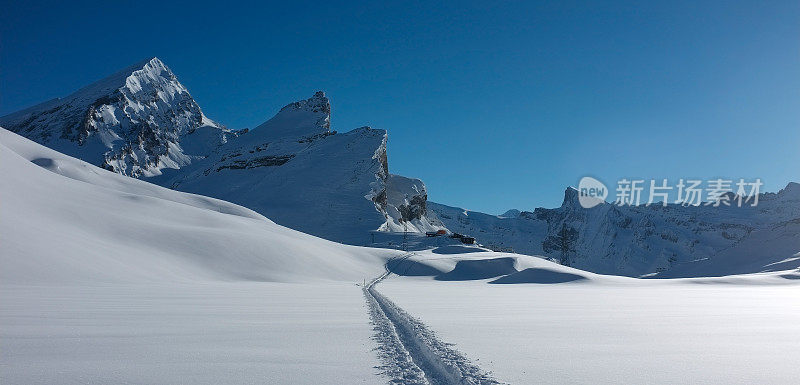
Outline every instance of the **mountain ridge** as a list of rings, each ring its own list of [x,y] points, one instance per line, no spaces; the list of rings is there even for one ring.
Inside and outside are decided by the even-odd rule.
[[[570,266],[602,274],[618,274],[631,276],[680,274],[679,271],[692,271],[695,277],[699,274],[715,275],[724,263],[724,259],[742,260],[735,250],[741,245],[749,245],[750,239],[771,228],[791,226],[800,219],[800,183],[790,182],[778,192],[766,192],[759,194],[759,206],[729,207],[662,205],[619,206],[608,202],[586,209],[578,203],[577,189],[566,187],[561,207],[553,208],[537,208],[532,211],[521,211],[515,216],[485,214],[428,201],[428,206],[442,223],[452,231],[473,235],[477,240],[494,248],[511,248],[518,253],[543,256],[555,260],[562,260],[564,256],[558,247],[553,247],[553,241],[557,240],[562,229],[574,229],[577,233],[568,253]],[[768,265],[792,256],[786,250],[800,251],[800,232],[784,231],[779,244],[765,244],[760,253],[772,257],[762,259],[764,271],[770,270]],[[705,268],[689,269],[683,266],[697,261],[716,258],[721,259]],[[741,253],[756,254],[751,244],[748,250],[741,249]],[[724,268],[737,273],[754,272],[732,268]]]
[[[443,227],[425,217],[427,193],[422,182],[400,183],[402,177],[389,175],[385,130],[362,127],[343,133],[331,130],[331,102],[323,91],[317,91],[311,97],[287,104],[256,128],[234,131],[206,117],[186,88],[160,59],[155,57],[135,64],[82,88],[66,97],[32,107],[0,118],[0,125],[63,153],[116,172],[172,188],[227,200],[255,210],[281,224],[328,239],[351,244],[367,244],[370,230],[429,232]]]
[[[735,210],[723,207],[642,206],[620,207],[606,202],[588,210],[581,207],[576,189],[567,186],[561,207],[528,211],[510,210],[501,215],[483,214],[428,201],[427,187],[421,180],[390,173],[387,149],[388,131],[364,126],[342,133],[331,129],[331,102],[323,91],[286,105],[254,129],[234,131],[206,117],[186,88],[163,62],[154,56],[86,86],[64,98],[55,99],[0,118],[0,125],[60,152],[124,175],[147,180],[162,186],[221,199],[255,210],[280,224],[330,240],[357,245],[371,245],[370,231],[421,233],[443,229],[469,235],[489,246],[557,260],[565,257],[556,245],[561,230],[576,232],[574,244],[563,263],[598,273],[637,276],[663,273],[694,261],[727,255],[734,260],[737,256],[730,249],[750,244],[751,234],[766,239],[764,233],[770,226],[793,229],[795,219],[800,218],[800,184],[793,182],[777,193],[762,193],[758,208]],[[772,253],[780,256],[800,243],[790,230],[784,230],[781,242],[790,245]]]

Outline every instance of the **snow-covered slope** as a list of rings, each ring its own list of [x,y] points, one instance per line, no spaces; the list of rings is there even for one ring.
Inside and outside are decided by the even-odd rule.
[[[322,91],[318,91],[311,98],[295,102],[285,106],[272,118],[255,128],[258,140],[262,142],[269,142],[284,138],[307,140],[330,134],[330,122],[331,106],[329,100]]]
[[[486,214],[447,206],[430,202],[428,206],[447,227],[453,231],[475,236],[479,242],[496,247],[512,247],[515,252],[561,259],[561,250],[552,242],[563,228],[574,229],[577,235],[570,247],[573,251],[568,254],[570,266],[603,274],[618,274],[632,276],[663,272],[666,277],[673,268],[678,276],[716,275],[776,270],[767,266],[791,257],[800,250],[800,232],[796,224],[800,216],[800,184],[791,183],[779,193],[762,193],[757,207],[726,207],[669,205],[665,208],[659,205],[634,207],[602,204],[587,210],[579,205],[576,189],[567,188],[562,206],[555,209],[538,208],[531,212],[510,211],[500,216]],[[782,264],[784,269],[800,266],[800,259]],[[702,268],[687,267],[704,260]]]
[[[174,191],[107,171],[41,146],[6,130],[0,128],[0,199],[3,205],[0,217],[0,241],[2,245],[0,279],[5,284],[47,284],[79,282],[206,281],[304,281],[316,279],[358,281],[379,273],[386,258],[397,253],[391,251],[340,245],[277,225],[252,210],[216,199]]]
[[[104,79],[85,87],[62,99],[56,99],[0,118],[0,125],[56,150],[117,172],[135,177],[158,175],[165,168],[181,168],[225,141],[230,132],[204,115],[198,105],[172,72],[156,57],[136,64]]]
[[[309,98],[288,104],[273,117],[252,130],[231,131],[205,117],[186,89],[159,59],[154,58],[134,65],[68,96],[0,118],[0,123],[10,130],[54,149],[110,170],[175,189],[215,197],[243,205],[269,217],[283,225],[332,240],[361,245],[371,242],[369,232],[377,230],[422,232],[443,228],[440,224],[426,217],[426,192],[422,181],[389,175],[386,149],[387,131],[364,127],[342,134],[330,130],[330,100],[321,91]]]
[[[353,284],[383,273],[385,261],[400,252],[341,245],[280,226],[249,209],[212,198],[179,192],[107,171],[44,147],[0,128],[0,340],[0,384],[143,383],[243,384],[262,383],[324,384],[385,384],[374,368],[378,366],[361,289]]]
[[[408,231],[422,232],[440,228],[427,219],[425,205],[427,194],[421,181],[389,174],[386,150],[387,134],[385,130],[362,127],[342,134],[330,130],[330,102],[323,92],[318,92],[310,98],[287,105],[264,124],[219,147],[207,158],[181,170],[151,179],[156,183],[180,190],[216,197],[251,208],[286,226],[335,241],[363,245],[371,241],[370,230],[403,231],[402,221],[407,222]]]

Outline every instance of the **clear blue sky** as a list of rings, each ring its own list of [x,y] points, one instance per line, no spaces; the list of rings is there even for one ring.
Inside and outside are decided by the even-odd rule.
[[[17,3],[0,14],[0,115],[70,92],[143,58],[158,55],[179,77],[210,117],[232,128],[255,127],[291,101],[311,96],[315,90],[324,89],[332,100],[334,129],[345,131],[365,125],[389,130],[389,171],[425,180],[431,200],[492,213],[560,204],[565,186],[577,184],[581,176],[592,175],[612,185],[620,178],[763,178],[766,190],[775,191],[791,180],[800,181],[800,1],[713,2],[681,1],[604,4],[591,2],[523,2],[495,5],[491,0],[440,4],[434,2],[304,3],[296,2],[207,4],[197,1],[179,5],[143,1],[54,4]]]

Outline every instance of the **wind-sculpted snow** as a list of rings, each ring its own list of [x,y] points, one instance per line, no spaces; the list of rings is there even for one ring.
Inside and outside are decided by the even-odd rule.
[[[518,272],[515,267],[516,260],[511,257],[504,257],[500,258],[495,258],[472,260],[461,260],[457,262],[453,270],[449,272],[436,277],[437,280],[448,281],[479,280],[512,274]]]
[[[530,268],[509,274],[495,280],[488,282],[495,284],[509,284],[530,283],[549,284],[571,282],[584,280],[587,278],[577,274],[562,272],[539,268]]]
[[[478,281],[502,284],[526,284],[530,283],[551,284],[577,281],[608,282],[629,282],[631,278],[623,277],[603,276],[560,265],[537,257],[517,254],[488,252],[477,248],[463,248],[460,252],[443,254],[434,249],[423,251],[417,251],[407,258],[393,259],[387,262],[387,268],[391,273],[405,277],[428,277],[438,281]]]

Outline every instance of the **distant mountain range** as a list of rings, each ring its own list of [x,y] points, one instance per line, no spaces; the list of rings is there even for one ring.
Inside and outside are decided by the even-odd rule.
[[[587,210],[578,204],[576,190],[568,188],[561,208],[527,211],[511,210],[499,216],[428,202],[426,188],[421,180],[390,174],[386,149],[387,131],[363,126],[342,134],[330,129],[331,103],[323,92],[284,106],[277,114],[252,130],[232,130],[206,117],[186,88],[159,58],[148,59],[63,97],[0,118],[0,126],[66,154],[109,170],[170,188],[226,200],[250,208],[280,224],[330,240],[357,245],[370,245],[370,231],[421,233],[443,229],[472,236],[486,246],[554,259],[578,268],[604,274],[672,276],[716,275],[782,269],[800,264],[800,234],[800,185],[792,182],[780,192],[762,194],[758,207],[618,206],[604,203]],[[560,234],[573,234],[566,243]]]
[[[758,206],[683,206],[678,204],[643,206],[622,206],[606,203],[587,209],[579,205],[577,189],[567,188],[562,206],[554,209],[537,208],[533,211],[510,210],[500,216],[471,211],[430,202],[427,206],[450,230],[473,235],[486,245],[501,249],[511,248],[518,253],[544,256],[558,261],[566,257],[572,267],[599,273],[638,276],[652,274],[664,277],[718,275],[787,269],[784,260],[800,260],[800,207],[800,183],[790,183],[778,193],[761,193]],[[574,230],[575,236],[565,248],[556,242],[562,229]]]

